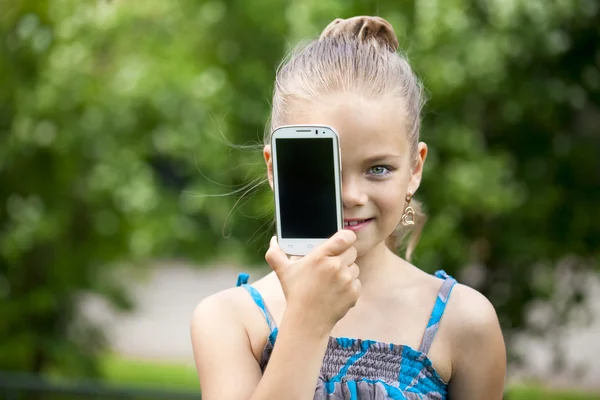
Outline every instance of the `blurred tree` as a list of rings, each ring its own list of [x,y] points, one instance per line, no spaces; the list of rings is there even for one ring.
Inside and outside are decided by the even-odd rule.
[[[124,310],[131,307],[121,269],[125,263],[138,265],[152,257],[182,255],[199,261],[233,259],[254,263],[263,259],[272,219],[271,192],[261,182],[264,173],[261,154],[233,148],[227,142],[244,145],[260,141],[268,115],[275,68],[286,51],[299,40],[316,36],[332,18],[375,13],[390,20],[430,94],[422,136],[431,147],[420,195],[431,215],[414,261],[426,271],[442,267],[483,291],[495,303],[507,334],[526,328],[544,328],[528,325],[524,314],[533,303],[550,300],[556,291],[554,275],[557,265],[598,268],[599,228],[599,95],[600,87],[599,10],[596,2],[482,1],[347,1],[325,0],[240,2],[231,0],[127,2],[0,0],[0,224],[0,368],[42,371],[50,367],[77,374],[94,374],[94,359],[104,343],[99,327],[92,326],[76,308],[79,295],[93,291]],[[581,299],[578,285],[567,291],[568,303]],[[559,315],[567,317],[569,307],[561,306]]]
[[[209,204],[202,195],[216,188],[202,177],[201,171],[229,187],[244,183],[248,173],[244,168],[233,169],[240,157],[228,158],[225,136],[236,142],[245,135],[244,122],[259,125],[267,107],[255,93],[268,94],[270,74],[281,51],[277,51],[283,21],[259,25],[260,9],[247,13],[223,2],[104,2],[13,0],[0,4],[0,99],[0,190],[2,234],[0,244],[0,369],[16,369],[40,372],[52,369],[75,375],[95,375],[95,357],[105,349],[101,327],[94,326],[77,308],[79,296],[89,293],[97,294],[119,309],[128,310],[132,307],[122,269],[131,264],[141,266],[153,257],[185,254],[200,261],[228,254],[241,256],[239,240],[223,240],[221,233],[235,200],[234,195]],[[220,24],[227,13],[240,20],[238,29],[254,29],[259,40],[230,32],[231,25]],[[224,126],[210,112],[211,107],[226,111],[231,104],[239,125]],[[227,71],[225,67],[244,60],[245,71]],[[233,126],[238,134],[229,136]]]
[[[509,340],[514,332],[525,329],[533,333],[560,336],[573,306],[581,304],[587,283],[585,271],[598,271],[600,236],[600,157],[600,23],[599,3],[591,1],[546,3],[517,1],[509,8],[504,1],[487,2],[465,2],[460,11],[437,9],[443,19],[420,28],[433,37],[439,36],[436,47],[416,46],[416,60],[433,97],[423,132],[433,149],[429,170],[422,193],[432,214],[421,248],[421,262],[430,267],[439,266],[456,273],[467,264],[480,276],[472,282],[492,300],[500,316],[504,331]],[[544,304],[549,312],[546,320],[527,321],[526,315],[533,305]]]

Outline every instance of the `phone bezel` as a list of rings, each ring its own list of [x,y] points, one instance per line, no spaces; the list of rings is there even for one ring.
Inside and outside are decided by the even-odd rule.
[[[290,125],[282,126],[273,131],[271,138],[271,150],[273,170],[273,184],[277,238],[279,246],[286,254],[291,255],[302,256],[307,254],[315,248],[327,240],[329,238],[283,238],[281,235],[281,221],[279,199],[277,156],[276,139],[282,138],[299,139],[297,140],[318,138],[329,139],[333,139],[334,164],[336,205],[336,214],[337,231],[343,230],[343,210],[341,184],[341,154],[339,136],[338,132],[332,127],[324,125],[310,125]],[[316,130],[319,134],[314,134]]]

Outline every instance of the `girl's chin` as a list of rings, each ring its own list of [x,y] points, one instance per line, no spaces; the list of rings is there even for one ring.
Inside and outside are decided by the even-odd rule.
[[[360,235],[354,245],[357,251],[357,258],[360,258],[365,256],[377,249],[377,248],[381,246],[385,246],[385,242],[384,241],[378,242],[370,242],[368,243],[360,238]]]

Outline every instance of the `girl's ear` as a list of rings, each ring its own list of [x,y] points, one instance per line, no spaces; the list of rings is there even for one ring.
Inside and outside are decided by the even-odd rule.
[[[409,185],[409,191],[413,194],[416,192],[420,185],[422,177],[423,170],[423,166],[427,156],[428,150],[427,145],[423,142],[418,143],[418,149],[417,162],[414,166],[411,172],[411,177]]]
[[[271,153],[271,147],[270,145],[266,145],[263,150],[263,154],[267,168],[268,178],[269,184],[272,190],[273,190],[273,167]]]

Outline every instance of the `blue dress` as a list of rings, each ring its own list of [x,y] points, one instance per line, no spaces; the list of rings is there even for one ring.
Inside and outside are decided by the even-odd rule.
[[[434,275],[445,280],[440,289],[419,349],[416,350],[407,345],[387,343],[361,339],[330,337],[315,392],[314,400],[370,400],[405,399],[442,400],[447,398],[447,385],[434,368],[427,354],[432,344],[449,298],[456,281],[443,271],[437,271]],[[239,274],[238,285],[246,289],[263,314],[271,332],[264,349],[260,365],[262,370],[266,369],[277,338],[278,329],[261,295],[255,288],[248,284],[248,274]]]

